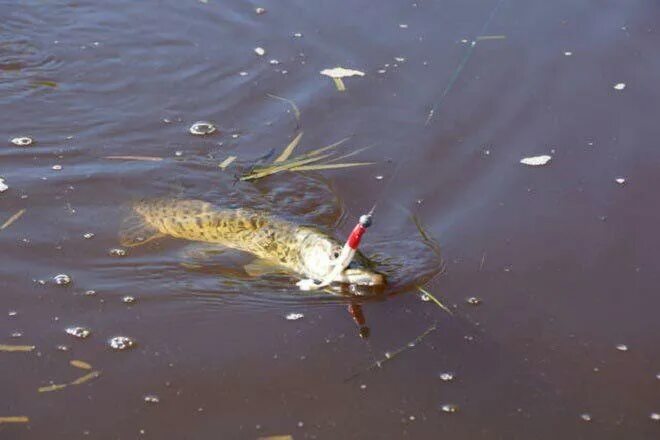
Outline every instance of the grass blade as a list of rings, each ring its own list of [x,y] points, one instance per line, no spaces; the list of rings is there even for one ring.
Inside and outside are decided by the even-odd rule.
[[[68,386],[66,385],[68,384],[54,384],[50,385],[38,388],[38,392],[40,393],[56,391],[63,389]]]
[[[219,164],[219,168],[223,170],[223,171],[232,163],[237,159],[237,156],[228,156],[224,161]]]
[[[79,385],[84,383],[90,380],[100,377],[100,371],[93,371],[71,382],[70,385]]]
[[[375,144],[373,144],[368,146],[364,147],[358,149],[333,159],[329,160],[328,163],[329,163],[344,159],[354,156],[375,146]]]
[[[148,156],[106,156],[103,158],[107,159],[118,160],[126,160],[147,161],[162,161],[163,159],[162,157]]]
[[[416,286],[417,289],[425,295],[427,296],[441,308],[449,314],[453,316],[453,312],[446,306],[443,304],[429,292],[420,286]]]
[[[0,352],[29,352],[34,350],[36,346],[26,345],[6,345],[0,344]]]
[[[352,167],[359,166],[366,166],[375,164],[375,162],[356,162],[354,163],[328,163],[324,164],[308,165],[298,166],[290,169],[293,171],[311,171],[320,170],[335,169]]]
[[[26,209],[21,209],[13,215],[6,221],[0,226],[0,230],[4,230],[20,218],[26,211]]]
[[[299,122],[300,120],[300,116],[301,114],[296,104],[292,100],[272,94],[267,94],[267,97],[268,96],[275,99],[280,100],[289,104],[292,108],[297,121]]]
[[[5,417],[0,417],[0,424],[7,423],[29,423],[29,418],[26,416],[3,416]]]
[[[429,235],[424,228],[419,219],[415,214],[411,214],[411,218],[424,242],[439,258],[442,258],[441,253],[441,247],[437,240]]]
[[[255,170],[251,173],[241,177],[240,180],[244,181],[253,180],[265,177],[269,175],[273,174],[293,168],[322,160],[331,156],[332,155],[323,155],[319,156],[301,160],[296,160],[284,163],[279,165],[261,168]]]
[[[298,145],[303,135],[302,130],[287,146],[279,156],[275,159],[273,163],[280,163],[286,161],[291,155],[295,149]]]
[[[91,370],[92,366],[88,363],[83,361],[77,360],[70,360],[70,365],[77,368],[87,370]]]

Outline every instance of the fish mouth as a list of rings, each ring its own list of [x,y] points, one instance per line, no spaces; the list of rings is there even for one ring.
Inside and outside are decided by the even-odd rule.
[[[339,279],[335,280],[335,281],[348,284],[362,286],[383,286],[385,283],[385,275],[368,270],[357,268],[348,268],[339,274]]]

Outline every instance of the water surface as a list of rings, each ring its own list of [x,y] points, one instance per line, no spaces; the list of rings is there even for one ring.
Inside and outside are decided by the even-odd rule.
[[[0,437],[10,439],[75,438],[246,438],[285,434],[298,438],[658,438],[660,425],[650,414],[660,412],[657,296],[658,150],[659,4],[651,1],[502,1],[485,32],[495,39],[479,40],[456,80],[451,80],[499,0],[358,2],[118,1],[105,4],[82,1],[0,3],[0,174],[11,188],[0,194],[0,222],[23,208],[26,214],[0,233],[0,343],[36,345],[31,353],[0,353],[1,416],[28,415],[30,424],[0,425]],[[125,257],[112,256],[125,204],[139,197],[184,197],[270,210],[304,223],[314,223],[344,238],[359,215],[380,201],[364,246],[401,264],[389,295],[357,300],[299,294],[289,278],[250,279],[216,261],[196,268],[184,266],[187,246],[182,241],[165,240],[129,250]],[[254,183],[235,181],[236,166],[221,172],[217,163],[234,154],[243,165],[289,143],[299,126],[305,131],[301,149],[313,149],[352,135],[348,148],[375,145],[357,157],[377,165],[313,175],[282,175]],[[411,284],[433,271],[409,214],[414,213],[441,245],[447,271],[425,287],[453,309],[453,317],[421,298]],[[82,359],[103,372],[98,379],[50,393],[37,393],[37,387],[71,381],[82,374],[67,362]],[[347,91],[342,94],[318,71],[339,65],[365,71],[366,77],[346,79]],[[200,119],[215,121],[221,133],[207,137],[190,136],[188,126]],[[368,367],[434,326],[421,342],[375,370]],[[136,338],[137,348],[116,353],[106,343],[117,334]],[[371,334],[365,340],[347,307],[360,305]],[[545,167],[525,167],[518,160],[545,153],[554,157]],[[295,100],[302,114],[299,124],[285,104],[266,95],[271,93]],[[92,335],[82,341],[64,333],[71,324],[90,327]],[[163,157],[159,162],[107,160],[115,154]],[[23,149],[8,142],[16,136],[33,136],[35,144]],[[69,287],[55,286],[50,278],[63,272],[74,279]],[[465,302],[474,295],[484,300],[478,307]],[[443,412],[446,404],[459,405],[458,413]],[[288,313],[303,313],[299,321],[284,319]],[[145,395],[158,395],[159,403],[144,402]],[[454,372],[455,380],[442,381],[444,372]],[[253,52],[258,45],[267,51],[262,58]]]

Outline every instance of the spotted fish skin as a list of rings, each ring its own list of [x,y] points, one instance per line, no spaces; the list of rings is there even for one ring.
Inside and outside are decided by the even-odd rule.
[[[232,248],[248,252],[259,258],[265,259],[286,267],[296,272],[304,272],[299,251],[303,245],[303,241],[311,234],[320,234],[321,232],[311,228],[298,225],[257,211],[246,209],[218,209],[210,203],[198,200],[181,200],[157,199],[137,202],[133,206],[133,210],[142,217],[143,221],[164,235],[187,240],[220,244]]]
[[[128,217],[135,223],[120,235],[120,242],[126,246],[139,245],[161,236],[168,236],[193,241],[213,243],[250,253],[260,259],[307,278],[318,280],[324,279],[332,272],[336,258],[341,254],[342,244],[332,237],[316,228],[297,224],[260,211],[245,209],[224,209],[202,200],[154,199],[135,202],[131,206],[132,214]],[[332,281],[365,286],[381,286],[385,284],[385,276],[372,270],[368,259],[358,252],[349,266]]]

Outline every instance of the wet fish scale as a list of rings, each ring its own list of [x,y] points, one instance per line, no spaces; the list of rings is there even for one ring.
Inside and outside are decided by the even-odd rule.
[[[133,208],[143,219],[148,224],[163,234],[184,239],[217,243],[252,253],[262,258],[278,262],[297,271],[301,270],[299,254],[295,250],[300,247],[300,233],[304,228],[279,219],[275,219],[267,215],[245,209],[230,210],[216,209],[209,203],[200,201],[186,200],[181,201],[155,200],[136,203]]]
[[[164,235],[187,240],[215,243],[250,253],[263,260],[309,278],[322,279],[330,272],[333,265],[333,259],[339,255],[341,244],[328,235],[314,228],[300,225],[261,212],[248,209],[224,209],[216,207],[209,203],[197,200],[155,199],[135,203],[132,207],[133,215],[128,217],[119,239],[126,246],[134,246],[143,244]],[[367,261],[359,252],[354,259],[357,266],[341,274],[337,281],[362,283],[364,285],[379,285],[384,283],[382,275],[374,272],[368,268]]]

